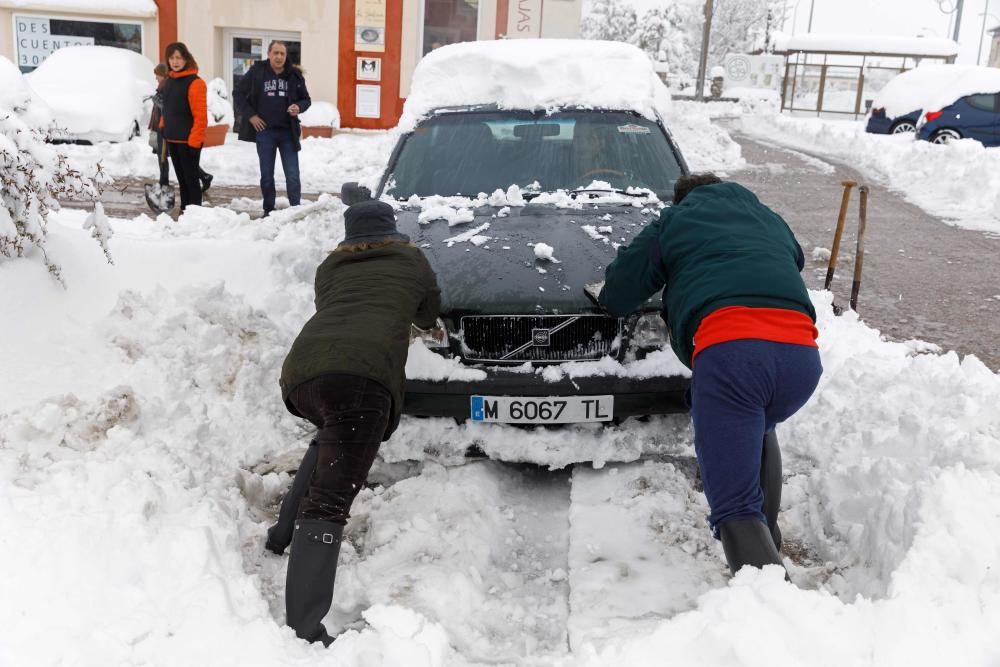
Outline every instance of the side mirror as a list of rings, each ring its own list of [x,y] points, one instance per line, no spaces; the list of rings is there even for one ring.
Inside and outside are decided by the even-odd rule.
[[[350,206],[356,203],[369,200],[372,198],[370,189],[355,182],[349,182],[342,185],[340,197],[345,205]]]

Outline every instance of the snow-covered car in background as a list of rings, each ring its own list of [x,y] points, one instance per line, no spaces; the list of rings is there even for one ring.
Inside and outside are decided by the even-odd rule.
[[[957,84],[961,90],[961,82],[975,80],[983,76],[989,77],[996,69],[969,65],[931,64],[917,67],[897,75],[886,84],[874,97],[866,128],[868,133],[892,134],[914,133],[924,111],[942,99],[942,95],[947,97]],[[953,102],[964,94],[960,92],[946,103]]]
[[[418,66],[399,127],[403,131],[375,194],[397,207],[398,228],[422,248],[435,269],[442,292],[442,315],[435,330],[415,333],[407,374],[405,414],[489,422],[539,424],[612,421],[627,417],[685,410],[686,372],[669,350],[658,295],[628,318],[611,317],[594,306],[583,287],[601,280],[618,247],[629,242],[672,197],[673,183],[688,170],[661,117],[671,102],[649,59],[637,48],[619,43],[567,40],[507,40],[450,45],[431,52]]]
[[[154,64],[144,56],[129,50],[103,46],[75,46],[56,50],[36,69],[25,76],[31,87],[50,109],[55,123],[49,139],[56,141],[72,141],[96,143],[101,141],[124,142],[138,135],[146,127],[152,107],[150,97],[155,91]]]

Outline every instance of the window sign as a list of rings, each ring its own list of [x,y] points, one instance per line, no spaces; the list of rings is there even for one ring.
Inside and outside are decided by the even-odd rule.
[[[506,38],[540,38],[542,15],[542,0],[511,0],[509,7],[508,24]]]
[[[355,11],[355,51],[385,52],[386,0],[356,0]]]
[[[40,65],[50,54],[61,48],[80,45],[97,45],[118,47],[142,53],[142,23],[127,23],[99,20],[73,19],[36,15],[14,15],[14,34],[17,53],[17,64],[23,73],[30,72]]]
[[[358,84],[356,87],[356,111],[355,116],[359,118],[380,118],[381,114],[380,105],[380,86],[374,85],[364,85]]]
[[[381,80],[380,72],[381,68],[381,58],[361,57],[357,57],[357,68],[356,77],[358,80],[377,81]]]

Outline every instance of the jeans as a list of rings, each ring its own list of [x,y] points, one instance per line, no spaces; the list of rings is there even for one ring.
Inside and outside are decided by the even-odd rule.
[[[276,152],[280,153],[281,162],[286,181],[286,188],[290,204],[295,207],[301,203],[301,188],[298,156],[290,128],[266,128],[256,134],[256,144],[261,174],[260,183],[263,199],[263,208],[266,214],[274,210],[276,196],[274,174]]]
[[[181,209],[182,213],[188,205],[202,205],[202,192],[199,177],[201,171],[199,167],[201,148],[192,148],[185,143],[177,143],[169,142],[168,145],[179,187],[181,198]]]
[[[752,339],[745,339],[716,344],[700,352],[695,361],[691,384],[691,413],[694,427],[695,447],[705,493],[711,509],[709,520],[713,533],[717,533],[719,523],[734,519],[755,518],[766,523],[762,508],[763,498],[760,479],[763,436],[804,406],[817,386],[823,370],[817,348]]]
[[[315,437],[318,448],[318,459],[305,496],[299,506],[298,519],[314,519],[346,524],[351,506],[366,480],[388,425],[392,408],[392,396],[386,388],[374,380],[347,374],[327,374],[305,382],[292,390],[288,398],[298,412],[320,429]]]

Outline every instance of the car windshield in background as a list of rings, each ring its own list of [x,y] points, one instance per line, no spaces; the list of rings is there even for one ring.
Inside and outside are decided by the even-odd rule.
[[[672,146],[661,128],[654,122],[632,113],[588,111],[561,112],[549,115],[524,111],[454,112],[434,116],[419,125],[404,143],[392,168],[386,192],[397,199],[405,200],[414,195],[422,197],[436,195],[472,197],[517,185],[523,189],[537,182],[541,191],[584,189],[596,181],[608,183],[613,189],[642,188],[653,191],[663,201],[671,200],[674,181],[681,175],[681,168]]]

